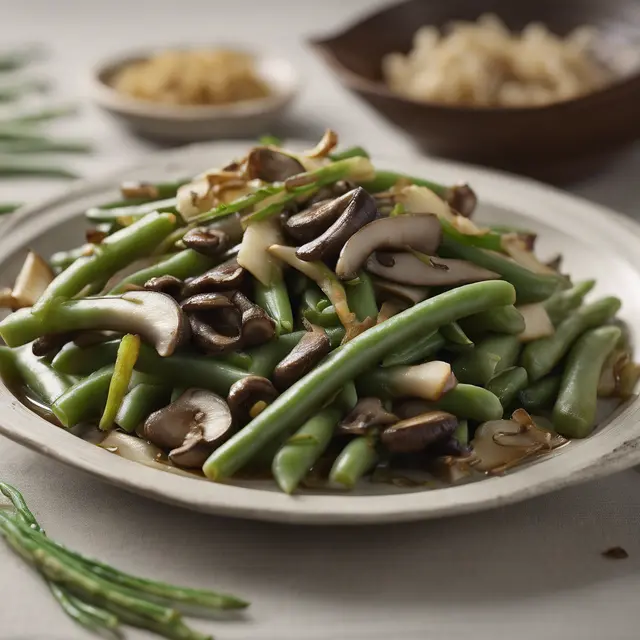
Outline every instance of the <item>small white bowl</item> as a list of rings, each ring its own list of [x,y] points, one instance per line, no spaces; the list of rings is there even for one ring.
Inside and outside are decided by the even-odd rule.
[[[132,129],[143,136],[161,141],[186,143],[224,137],[256,136],[267,133],[272,123],[282,116],[298,92],[298,76],[292,64],[286,59],[269,54],[263,54],[230,47],[224,47],[254,56],[257,75],[270,87],[271,93],[268,97],[225,105],[197,106],[163,104],[141,100],[121,94],[112,87],[110,82],[115,72],[128,64],[146,59],[159,52],[159,50],[140,51],[116,56],[98,65],[94,70],[91,78],[93,98],[100,107],[121,120]],[[185,47],[164,47],[163,50],[180,49]]]

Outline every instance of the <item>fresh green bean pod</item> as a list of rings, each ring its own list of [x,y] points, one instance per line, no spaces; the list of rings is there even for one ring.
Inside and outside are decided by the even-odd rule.
[[[34,314],[45,311],[56,299],[67,299],[76,295],[86,286],[97,281],[102,281],[137,259],[149,254],[155,247],[175,226],[175,217],[170,214],[152,214],[134,224],[108,237],[99,245],[95,245],[91,255],[79,258],[52,281],[33,308]]]
[[[49,406],[72,385],[72,381],[68,376],[53,369],[50,363],[43,358],[37,357],[32,353],[31,345],[29,344],[15,350],[15,364],[18,374],[26,385]]]
[[[330,471],[329,478],[330,482],[348,489],[352,489],[362,477],[372,469],[379,460],[379,455],[376,448],[377,440],[375,434],[356,437],[347,444],[337,457]]]
[[[410,365],[425,361],[432,357],[443,348],[446,342],[439,330],[411,340],[407,345],[402,345],[392,353],[385,357],[382,362],[382,367],[390,367],[400,365]]]
[[[453,362],[452,367],[455,374],[459,381],[470,384],[485,386],[491,378],[506,369],[515,365],[520,351],[520,344],[516,336],[508,335],[496,335],[485,338],[470,351],[461,355]]]
[[[293,330],[293,314],[288,291],[284,279],[275,279],[269,286],[265,286],[257,280],[255,282],[255,302],[267,312],[275,322],[278,335],[289,333]]]
[[[556,292],[548,299],[544,302],[544,306],[551,321],[556,326],[566,318],[570,313],[581,305],[585,296],[595,287],[595,280],[587,280],[578,283],[569,289]]]
[[[127,393],[122,402],[116,415],[115,420],[116,425],[128,433],[133,433],[146,419],[151,413],[161,408],[169,403],[171,394],[170,387],[161,385],[144,383],[135,386]]]
[[[330,154],[330,159],[335,162],[337,161],[355,157],[359,157],[370,158],[370,154],[362,147],[358,146],[354,146],[346,149],[343,151]]]
[[[370,193],[376,193],[390,190],[399,180],[408,181],[415,185],[426,187],[444,199],[448,197],[449,187],[436,182],[391,171],[381,170],[377,170],[375,176],[372,180],[360,182],[361,186]]]
[[[595,425],[597,406],[597,389],[601,370],[608,355],[612,352],[621,336],[620,328],[612,326],[604,326],[585,332],[574,345],[569,354],[562,377],[559,393],[552,412],[552,420],[554,427],[559,434],[569,438],[585,438],[591,433]]]
[[[305,420],[329,397],[345,384],[375,365],[395,349],[420,333],[427,333],[459,319],[486,309],[513,303],[515,295],[513,287],[506,282],[493,281],[461,286],[424,301],[355,337],[333,353],[310,373],[294,384],[245,427],[215,451],[205,463],[203,470],[209,479],[218,480],[228,477],[244,466],[259,450],[293,425],[298,425]]]
[[[358,282],[355,284],[346,284],[345,289],[349,308],[356,314],[358,321],[363,321],[370,317],[376,319],[378,312],[378,307],[376,302],[375,293],[372,280],[368,273],[361,271],[358,275]]]
[[[553,406],[559,393],[561,378],[559,375],[551,375],[543,378],[524,388],[518,395],[519,404],[530,413],[539,413],[542,411],[550,410]]]
[[[121,192],[127,203],[134,199],[139,199],[143,198],[149,201],[155,201],[168,199],[176,196],[180,187],[190,182],[191,178],[186,178],[177,180],[153,183],[144,181],[128,181],[121,184]]]
[[[153,212],[166,213],[177,213],[176,207],[177,203],[175,198],[143,202],[142,204],[129,204],[119,207],[113,206],[89,208],[85,213],[86,218],[94,222],[112,222],[122,218],[128,218],[139,219]]]
[[[473,335],[485,333],[502,333],[514,335],[522,333],[525,328],[525,322],[523,317],[516,307],[512,305],[488,310],[460,321],[460,325],[466,333]]]
[[[528,383],[528,377],[525,369],[521,367],[510,367],[493,377],[486,385],[486,389],[491,392],[499,399],[501,404],[506,410],[512,406],[518,395],[518,393],[525,389]]]
[[[455,322],[448,325],[443,326],[439,331],[443,338],[453,345],[466,349],[475,345],[469,338],[461,327],[459,323]]]
[[[454,227],[453,224],[444,218],[440,218],[440,221],[444,235],[461,244],[502,253],[504,253],[502,242],[502,234],[490,231],[480,234],[464,234]]]
[[[272,468],[272,475],[284,493],[290,494],[294,492],[300,482],[326,449],[330,442],[336,426],[341,418],[342,412],[338,407],[332,406],[322,410],[305,422],[281,448],[273,459]]]
[[[498,398],[491,392],[481,387],[461,383],[449,391],[436,402],[430,403],[433,407],[453,414],[460,418],[484,422],[501,418],[503,414],[503,408]]]
[[[547,299],[557,290],[566,286],[566,280],[561,276],[534,273],[506,257],[499,254],[459,243],[446,236],[444,236],[439,251],[440,256],[462,259],[472,262],[477,265],[495,272],[501,275],[503,279],[512,284],[516,290],[517,300],[519,304],[542,301]]]
[[[85,245],[66,251],[62,251],[54,253],[49,260],[50,266],[55,270],[61,271],[67,268],[78,259],[86,255],[87,252],[93,245]]]
[[[521,360],[522,365],[527,371],[530,381],[534,382],[546,375],[561,361],[578,337],[587,330],[603,324],[616,314],[621,305],[620,300],[614,297],[606,297],[578,309],[558,325],[555,333],[551,336],[536,340],[528,344],[524,349]]]
[[[125,292],[131,286],[142,286],[152,278],[166,275],[170,275],[180,279],[184,279],[200,274],[216,265],[219,261],[190,249],[186,249],[150,266],[126,277],[109,291],[109,296]]]

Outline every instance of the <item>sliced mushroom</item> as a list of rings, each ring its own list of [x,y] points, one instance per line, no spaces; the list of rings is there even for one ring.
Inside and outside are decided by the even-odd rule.
[[[521,421],[511,420],[498,420],[486,422],[480,425],[476,431],[471,444],[477,460],[475,467],[479,470],[494,473],[500,473],[530,458],[549,452],[567,441],[560,436],[537,426],[525,411],[520,414],[513,415]]]
[[[448,204],[433,191],[424,186],[410,184],[395,191],[395,200],[404,205],[407,213],[424,214],[433,214],[450,220],[454,216]]]
[[[144,285],[144,289],[150,291],[154,291],[166,294],[179,301],[181,298],[181,292],[184,285],[183,281],[171,275],[164,275],[149,279]]]
[[[517,309],[523,317],[525,324],[524,331],[517,336],[520,342],[529,342],[544,337],[550,336],[555,333],[555,329],[543,303],[536,303],[518,306]]]
[[[535,273],[557,275],[557,271],[553,268],[541,262],[528,247],[528,243],[517,233],[509,233],[502,236],[501,244],[505,252],[517,263],[527,269]]]
[[[186,282],[182,291],[182,295],[186,297],[202,293],[211,293],[219,291],[225,291],[239,288],[243,284],[245,277],[245,272],[244,268],[240,266],[235,258],[233,258],[225,262]]]
[[[54,275],[48,264],[43,258],[33,251],[29,251],[21,269],[17,277],[11,294],[12,306],[13,310],[21,308],[33,306],[44,292],[48,286],[54,279]]]
[[[191,229],[183,236],[182,240],[185,246],[201,254],[208,256],[215,257],[223,253],[227,248],[229,243],[229,239],[226,233],[219,229],[207,227],[196,227]]]
[[[354,189],[356,185],[350,181],[342,180],[320,188],[307,202],[307,207],[319,203],[325,203],[333,200]],[[311,240],[312,236],[308,239]]]
[[[380,437],[382,443],[391,453],[409,453],[423,451],[429,446],[444,440],[451,436],[458,425],[458,420],[454,415],[441,411],[432,411],[414,417],[397,422],[383,430]]]
[[[230,409],[232,415],[237,425],[241,426],[246,424],[265,406],[272,403],[278,395],[277,390],[268,379],[260,376],[250,375],[239,380],[232,385],[227,396],[227,403]]]
[[[284,226],[286,232],[295,242],[304,243],[311,241],[329,228],[342,213],[346,205],[340,197],[336,198],[330,195],[324,194],[322,199],[318,193],[318,199],[300,212],[293,215],[288,218]]]
[[[206,352],[212,354],[219,354],[228,352],[238,348],[242,340],[242,325],[241,314],[234,303],[228,297],[220,293],[206,293],[189,297],[181,303],[182,308],[187,314],[191,328],[193,341]]]
[[[413,398],[394,403],[394,413],[401,419],[408,419],[430,411],[433,409],[432,405],[428,402],[424,400],[416,398]]]
[[[327,129],[318,144],[312,149],[304,153],[309,158],[326,158],[332,150],[337,146],[339,140],[336,132],[330,129]]]
[[[283,243],[283,239],[279,219],[272,218],[253,222],[246,228],[237,257],[237,262],[266,287],[281,277],[281,263],[268,252],[270,245]]]
[[[33,341],[32,345],[32,354],[39,357],[56,354],[64,345],[73,340],[75,333],[71,332],[72,333],[48,334],[40,337]]]
[[[307,261],[329,260],[337,256],[348,239],[362,227],[376,219],[378,215],[375,199],[362,188],[357,188],[338,199],[344,199],[345,204],[344,209],[339,218],[323,233],[318,237],[297,249],[296,254],[299,259]]]
[[[367,224],[350,237],[343,246],[336,267],[336,273],[341,280],[350,280],[356,277],[358,271],[367,260],[371,254],[380,249],[402,249],[409,247],[426,254],[430,255],[436,252],[440,243],[442,235],[442,230],[438,217],[427,215],[403,215],[379,219]]]
[[[248,347],[260,345],[272,339],[275,335],[275,322],[260,306],[253,303],[240,292],[236,292],[231,296],[231,300],[241,314],[242,336],[243,345]]]
[[[399,299],[413,304],[417,304],[429,297],[430,292],[428,288],[407,285],[403,285],[380,278],[372,277],[375,293],[383,301],[389,299],[395,300]]]
[[[270,147],[254,147],[249,154],[247,162],[247,174],[250,179],[259,179],[265,182],[283,182],[288,178],[305,171],[304,166],[294,157],[280,150]]]
[[[387,368],[387,385],[393,394],[400,397],[411,397],[434,401],[456,386],[457,382],[449,363],[438,361],[432,361],[423,364],[411,366],[397,366]]]
[[[377,426],[386,426],[398,422],[398,417],[384,408],[380,399],[375,397],[368,397],[360,399],[354,408],[338,425],[338,432],[343,434],[354,435],[366,435],[371,428]]]
[[[202,466],[208,455],[232,434],[232,418],[230,409],[224,400],[209,390],[193,388],[187,390],[175,401],[166,407],[151,414],[144,424],[143,434],[150,442],[165,450],[170,450],[169,459],[178,466],[186,468],[194,468]]]
[[[474,211],[477,205],[477,196],[471,187],[466,183],[458,183],[448,189],[447,197],[446,199],[451,208],[463,216],[469,218]]]
[[[449,286],[495,279],[500,279],[500,275],[469,262],[456,259],[430,258],[431,265],[410,253],[387,253],[382,256],[375,254],[367,260],[366,269],[376,275],[401,284],[423,286]],[[386,266],[382,263],[387,259],[393,260],[393,266]]]
[[[107,295],[126,278],[161,261],[163,257],[156,255],[152,256],[148,256],[135,260],[128,265],[111,276],[100,291],[100,295]],[[92,247],[94,245],[87,245]]]
[[[314,368],[331,350],[331,342],[326,332],[320,329],[316,329],[305,333],[291,352],[275,367],[272,377],[273,383],[280,392],[284,391]]]

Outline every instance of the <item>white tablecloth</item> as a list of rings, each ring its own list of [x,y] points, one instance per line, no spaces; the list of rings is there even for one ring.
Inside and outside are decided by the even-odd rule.
[[[636,640],[640,634],[640,476],[634,471],[488,513],[428,523],[364,528],[311,528],[278,526],[199,515],[125,493],[0,438],[0,477],[20,487],[48,532],[60,541],[133,572],[191,585],[217,587],[244,595],[254,603],[246,621],[201,622],[200,627],[228,640],[405,640],[512,637],[521,640]],[[186,42],[236,41],[286,54],[299,66],[303,80],[302,93],[282,134],[316,139],[327,125],[339,131],[345,143],[361,143],[378,153],[397,155],[413,149],[410,141],[343,90],[303,43],[306,36],[326,33],[378,2],[363,0],[283,1],[130,0],[110,3],[93,0],[4,0],[0,5],[3,42],[48,41],[53,57],[35,70],[56,80],[56,99],[86,99],[89,67],[118,48]],[[63,617],[40,579],[0,544],[0,639],[75,640],[92,637]],[[90,176],[132,161],[153,147],[134,139],[85,102],[83,116],[53,127],[64,134],[92,136],[100,148],[95,158],[73,162]],[[601,175],[571,190],[634,216],[639,197],[640,150]],[[40,181],[8,184],[0,182],[0,200],[32,200],[60,190],[60,183]],[[600,552],[620,544],[631,556],[622,562],[604,559]],[[128,638],[150,637],[134,630]]]

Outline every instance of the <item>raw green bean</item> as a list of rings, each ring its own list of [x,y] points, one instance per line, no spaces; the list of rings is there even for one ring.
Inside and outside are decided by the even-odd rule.
[[[72,382],[68,376],[55,370],[47,360],[33,355],[30,343],[14,351],[15,355],[15,365],[18,373],[25,384],[40,398],[49,406],[70,387]]]
[[[200,274],[216,265],[220,261],[190,249],[186,249],[167,258],[151,266],[141,270],[126,277],[109,291],[110,296],[124,292],[131,286],[143,286],[149,279],[166,275],[170,275],[180,279],[184,279]]]
[[[115,418],[115,422],[120,428],[129,433],[133,433],[146,419],[150,414],[168,404],[170,399],[170,387],[155,384],[141,383],[130,390],[124,398]]]
[[[503,279],[512,284],[516,290],[518,304],[547,300],[556,290],[565,286],[566,280],[561,276],[534,273],[506,257],[499,254],[459,243],[446,236],[442,240],[438,255],[466,260],[484,268],[495,272],[501,275]]]
[[[275,322],[278,335],[289,333],[293,330],[293,314],[290,299],[284,279],[277,279],[268,286],[264,285],[257,280],[255,282],[255,302],[267,312]]]
[[[595,286],[595,280],[586,280],[578,283],[569,289],[556,292],[547,300],[543,304],[552,323],[556,326],[569,315],[572,311],[580,306],[584,298]]]
[[[75,179],[79,177],[77,173],[58,164],[39,164],[34,162],[16,161],[8,157],[0,157],[0,177],[39,177],[50,178]]]
[[[612,326],[604,326],[585,332],[578,340],[569,353],[563,374],[558,397],[552,411],[552,422],[557,432],[566,437],[573,438],[584,438],[591,433],[595,425],[597,405],[597,389],[602,367],[608,355],[612,352],[621,336],[620,328]]]
[[[337,457],[332,467],[329,475],[329,479],[331,483],[337,484],[349,489],[353,488],[362,477],[373,468],[379,459],[379,455],[376,448],[377,438],[373,435],[362,436],[356,437],[347,444]]]
[[[460,321],[460,324],[464,331],[473,335],[489,332],[494,333],[503,333],[515,335],[522,333],[525,328],[525,323],[522,314],[512,305],[508,305],[480,313]]]
[[[453,414],[460,418],[482,422],[501,418],[503,414],[503,408],[498,398],[491,392],[484,388],[466,384],[459,384],[444,395],[436,402],[430,403],[433,407]]]
[[[439,331],[434,331],[423,336],[410,340],[410,342],[401,346],[382,360],[382,367],[390,367],[398,365],[410,365],[425,361],[433,356],[444,347],[446,341]]]
[[[0,215],[3,215],[12,213],[23,205],[20,203],[10,202],[12,203],[6,202],[8,203],[0,203]]]
[[[475,346],[474,345],[473,341],[469,339],[458,323],[456,322],[441,327],[439,331],[443,338],[450,343],[457,346],[466,348]]]
[[[128,218],[139,219],[151,213],[157,212],[164,213],[177,213],[176,207],[177,203],[176,198],[169,198],[164,200],[148,201],[141,204],[130,204],[120,207],[111,206],[101,207],[92,207],[85,212],[85,216],[90,220],[94,222],[113,222],[120,218]]]
[[[88,377],[82,380],[69,388],[52,403],[52,410],[55,416],[66,429],[86,421],[99,417],[104,409],[107,399],[110,383],[115,368],[111,365],[100,369]]]
[[[506,282],[492,281],[462,286],[422,302],[355,337],[327,358],[317,367],[287,390],[244,428],[214,452],[205,463],[203,470],[210,479],[218,480],[228,477],[244,466],[262,447],[293,425],[298,425],[305,420],[329,397],[345,384],[375,365],[387,355],[419,333],[426,333],[462,318],[492,307],[513,304],[515,295],[513,287]]]
[[[334,405],[322,410],[305,422],[283,446],[274,457],[272,465],[272,475],[284,493],[290,494],[294,492],[300,482],[326,449],[332,438],[335,428],[341,417],[342,411]]]
[[[521,367],[510,367],[493,377],[486,385],[486,389],[494,394],[500,401],[505,410],[512,406],[518,395],[518,393],[525,389],[528,383],[528,377],[525,369]]]
[[[355,157],[359,157],[370,158],[370,154],[363,148],[359,146],[355,146],[346,149],[343,151],[334,153],[329,156],[331,160],[335,162],[337,161]]]
[[[521,359],[522,365],[527,371],[530,381],[534,382],[549,373],[560,361],[564,357],[578,337],[587,330],[603,324],[616,314],[621,305],[619,299],[612,297],[607,297],[579,308],[559,324],[554,335],[533,341],[525,347]]]
[[[561,379],[560,375],[551,375],[543,378],[535,382],[518,393],[518,399],[521,406],[530,413],[538,413],[552,408],[558,395]]]
[[[91,255],[79,258],[71,265],[54,279],[33,308],[34,314],[45,310],[58,298],[70,298],[77,294],[86,286],[97,281],[102,281],[137,259],[149,254],[156,246],[175,226],[175,217],[171,214],[160,214],[154,213],[128,227],[109,236],[99,245],[95,245]]]
[[[370,317],[375,319],[378,314],[378,307],[376,303],[375,292],[371,278],[366,272],[362,271],[358,275],[358,280],[357,284],[346,284],[345,289],[349,308],[356,314],[356,318],[361,322]]]

